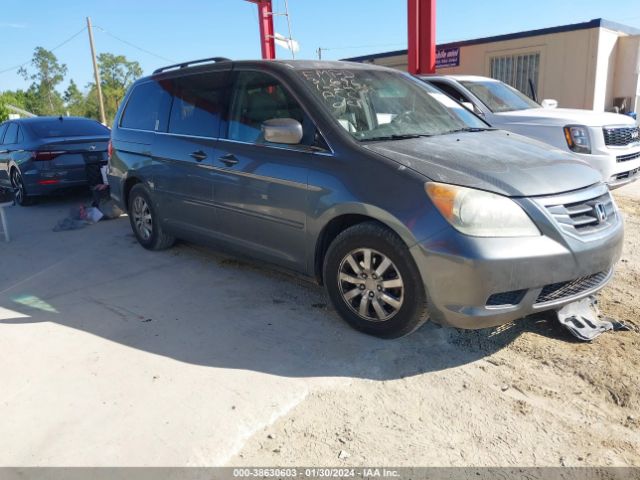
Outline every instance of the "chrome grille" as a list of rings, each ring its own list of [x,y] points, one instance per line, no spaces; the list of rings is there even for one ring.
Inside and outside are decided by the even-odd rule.
[[[616,159],[618,163],[624,162],[640,158],[640,152],[636,152],[636,153],[629,154],[617,156]]]
[[[604,127],[603,131],[605,143],[608,146],[626,146],[632,143],[639,142],[640,140],[640,127]]]
[[[537,298],[536,303],[537,304],[560,300],[575,296],[585,292],[596,288],[604,283],[608,277],[610,272],[605,271],[595,274],[578,278],[574,280],[562,282],[546,285],[541,291]]]
[[[616,209],[611,196],[608,191],[597,196],[583,200],[569,201],[571,203],[551,204],[546,206],[547,209],[559,225],[564,232],[575,235],[582,236],[593,234],[606,229],[617,222],[617,216]]]

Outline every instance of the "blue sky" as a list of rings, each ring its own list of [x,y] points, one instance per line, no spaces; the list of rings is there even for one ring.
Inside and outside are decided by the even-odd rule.
[[[63,1],[25,0],[17,1],[3,0],[0,33],[3,39],[0,49],[0,72],[29,60],[36,46],[53,48],[83,28],[86,16],[91,16],[94,24],[109,33],[96,28],[94,33],[97,51],[124,54],[127,58],[139,61],[146,73],[169,62],[213,56],[225,56],[236,59],[260,57],[256,7],[243,0],[183,0],[167,2],[147,0],[67,0]],[[293,36],[302,45],[298,58],[315,58],[317,47],[326,48],[322,58],[333,59],[406,48],[406,0],[289,0]],[[439,43],[586,21],[595,18],[604,18],[640,28],[640,3],[636,0],[538,0],[534,2],[518,0],[438,0],[436,35]],[[72,77],[82,89],[92,78],[90,52],[85,31],[54,52],[61,62],[67,65],[69,73],[65,85]],[[0,90],[29,87],[27,83],[13,71],[0,74]],[[276,18],[276,31],[286,34],[286,21],[282,18]],[[285,0],[274,0],[274,11],[283,10]],[[290,58],[290,53],[278,47],[278,58]],[[118,40],[114,36],[150,52],[142,51]]]

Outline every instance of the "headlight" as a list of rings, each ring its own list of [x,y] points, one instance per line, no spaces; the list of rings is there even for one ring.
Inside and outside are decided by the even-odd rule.
[[[512,200],[503,196],[479,190],[446,184],[429,182],[425,184],[425,190],[435,206],[449,223],[460,232],[471,236],[484,237],[514,237],[539,236],[540,232],[533,222],[520,206]]]
[[[569,149],[577,153],[591,153],[590,139],[587,127],[575,125],[573,126],[569,125],[564,127],[565,138]]]

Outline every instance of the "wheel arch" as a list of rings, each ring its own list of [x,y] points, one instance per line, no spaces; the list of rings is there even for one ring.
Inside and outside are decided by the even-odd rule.
[[[344,206],[325,213],[317,222],[321,226],[313,244],[312,271],[314,277],[319,284],[323,285],[323,261],[329,246],[336,237],[346,229],[363,222],[372,221],[377,223],[395,233],[409,248],[417,242],[409,228],[396,217],[386,211],[372,205],[355,204]]]
[[[129,195],[132,189],[135,185],[145,183],[141,179],[136,176],[130,176],[125,179],[122,185],[123,185],[122,190],[122,202],[124,207],[128,210],[129,200]]]

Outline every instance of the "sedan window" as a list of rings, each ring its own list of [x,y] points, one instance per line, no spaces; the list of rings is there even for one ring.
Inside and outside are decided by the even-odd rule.
[[[541,108],[540,105],[512,87],[499,81],[461,81],[460,83],[465,87],[487,106],[487,108],[493,112],[503,112],[530,109],[537,108]]]
[[[109,129],[96,121],[87,119],[62,117],[54,119],[43,119],[29,123],[29,127],[36,136],[40,138],[69,137],[74,136],[109,136],[110,132]]]
[[[14,144],[17,143],[18,135],[18,125],[15,123],[10,123],[5,134],[3,144],[8,145]]]

